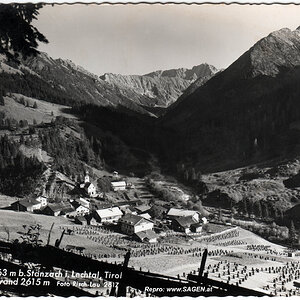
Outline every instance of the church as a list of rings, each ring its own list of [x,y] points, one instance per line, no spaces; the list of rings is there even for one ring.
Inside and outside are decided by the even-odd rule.
[[[89,196],[90,197],[97,197],[96,188],[94,184],[90,182],[90,179],[88,171],[87,170],[84,178],[84,182],[80,184],[80,188],[85,190],[85,191]]]

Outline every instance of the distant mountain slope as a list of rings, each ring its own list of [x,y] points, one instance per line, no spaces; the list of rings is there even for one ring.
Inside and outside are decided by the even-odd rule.
[[[222,72],[222,70],[220,70],[218,71],[212,75],[208,75],[206,76],[200,77],[191,84],[182,94],[173,104],[169,106],[169,109],[171,109],[176,106],[190,95],[196,90],[203,85],[214,76],[220,72]]]
[[[122,89],[116,89],[111,87],[104,81],[100,79],[97,75],[93,74],[69,60],[57,59],[53,59],[43,52],[41,55],[36,58],[30,58],[25,62],[26,66],[38,74],[44,79],[70,94],[75,94],[82,99],[80,101],[93,103],[105,106],[116,106],[120,105],[142,113],[147,112],[139,106],[142,104],[147,103],[147,98],[139,95],[132,91],[122,91]]]
[[[133,91],[125,91],[112,87],[97,76],[78,66],[69,60],[57,59],[53,59],[45,53],[42,53],[36,57],[31,57],[24,61],[19,65],[7,61],[4,56],[0,56],[0,78],[1,76],[0,88],[8,92],[19,93],[27,96],[61,104],[68,105],[93,103],[102,106],[111,106],[113,107],[122,106],[140,113],[147,114],[151,114],[141,106],[148,103],[148,98],[138,94]]]
[[[0,75],[3,79],[0,87],[10,92],[20,93],[30,97],[33,97],[56,103],[71,105],[77,102],[81,104],[90,103],[96,104],[102,106],[122,106],[143,114],[153,115],[151,111],[155,112],[154,107],[166,107],[177,100],[177,99],[187,87],[197,79],[203,80],[212,77],[217,71],[213,66],[206,64],[196,66],[191,69],[178,69],[163,71],[158,71],[141,76],[137,75],[131,75],[125,76],[121,75],[107,74],[100,77],[71,62],[73,61],[62,59],[54,59],[45,53],[41,53],[36,57],[31,57],[24,61],[19,65],[7,61],[4,56],[0,56]],[[20,82],[16,85],[12,84],[15,81]],[[26,95],[24,89],[28,90]]]
[[[202,65],[195,66],[191,69],[184,68],[161,71],[157,71],[143,75],[123,75],[107,73],[100,77],[102,79],[114,87],[119,89],[135,92],[142,96],[146,96],[152,100],[148,102],[148,106],[159,106],[166,107],[175,102],[182,93],[186,89],[194,82],[197,80],[201,81],[205,78],[209,79],[218,71],[214,66],[207,64],[200,64]]]
[[[296,154],[299,149],[300,135],[297,129],[290,130],[291,124],[300,120],[300,30],[281,29],[260,40],[225,70],[212,78],[179,103],[170,107],[168,111],[160,121],[160,126],[173,131],[176,137],[169,147],[173,153],[169,156],[178,161],[184,161],[195,165],[200,169],[219,169],[230,168],[236,165],[245,164],[272,156],[280,156]]]

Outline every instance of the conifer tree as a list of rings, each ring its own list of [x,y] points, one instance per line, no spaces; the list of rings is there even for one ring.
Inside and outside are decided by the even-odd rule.
[[[5,54],[7,58],[19,62],[20,54],[24,58],[29,56],[38,54],[40,52],[37,50],[38,42],[49,43],[43,34],[39,32],[37,28],[32,25],[32,22],[37,19],[42,4],[18,4],[0,4],[0,54]]]
[[[297,235],[293,220],[292,219],[290,224],[289,231],[289,241],[291,245],[295,244],[297,241]]]

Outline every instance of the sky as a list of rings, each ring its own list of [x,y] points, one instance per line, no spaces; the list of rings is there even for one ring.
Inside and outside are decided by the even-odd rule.
[[[198,5],[172,4],[163,5],[159,4],[117,5],[77,4],[65,5],[47,5],[41,9],[38,19],[34,24],[49,40],[49,44],[41,44],[38,50],[46,52],[54,58],[60,58],[69,59],[93,73],[100,75],[107,73],[130,74],[145,74],[153,71],[184,67],[188,68],[203,63],[209,63],[218,68],[226,68],[256,42],[273,31],[286,27],[295,30],[300,24],[300,5],[269,5],[207,4]]]

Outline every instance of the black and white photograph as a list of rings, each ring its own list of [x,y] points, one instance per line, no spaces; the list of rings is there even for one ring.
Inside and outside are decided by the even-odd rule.
[[[69,297],[183,297],[266,296],[285,297],[300,296],[300,4],[181,3],[38,3],[2,3],[0,7],[0,297],[50,296]]]

